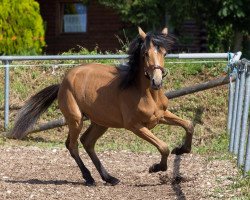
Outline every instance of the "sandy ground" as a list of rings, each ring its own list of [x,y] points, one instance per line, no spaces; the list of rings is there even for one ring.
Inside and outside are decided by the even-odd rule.
[[[122,181],[116,186],[111,186],[104,183],[99,176],[90,160],[82,150],[81,156],[83,160],[92,173],[98,186],[92,187],[86,187],[80,173],[78,168],[66,149],[45,149],[33,147],[0,147],[0,200],[9,199],[38,199],[40,200],[61,199],[141,199],[145,200],[162,199],[229,199],[237,195],[237,191],[232,192],[227,189],[232,184],[234,176],[238,173],[236,167],[230,161],[209,159],[199,155],[191,154],[180,156],[171,155],[169,158],[169,166],[167,172],[149,174],[148,169],[152,164],[159,161],[160,157],[158,154],[134,153],[126,151],[118,152],[106,152],[98,153],[104,165],[111,174]]]

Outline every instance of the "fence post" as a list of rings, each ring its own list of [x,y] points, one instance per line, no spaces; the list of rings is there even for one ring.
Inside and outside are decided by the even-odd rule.
[[[244,169],[244,174],[245,176],[248,174],[246,173],[250,171],[250,128],[249,128],[248,133],[248,140],[246,146],[246,155]],[[250,120],[249,122],[249,127],[250,127]]]
[[[235,131],[236,116],[237,110],[238,95],[239,89],[239,77],[238,73],[236,74],[235,89],[234,95],[233,108],[232,119],[230,131],[230,138],[229,151],[232,152],[233,152],[234,141],[235,135],[234,137]]]
[[[5,91],[4,108],[4,130],[7,130],[9,122],[9,65],[10,61],[8,60],[4,60],[3,63],[5,66]]]
[[[228,70],[229,81],[228,88],[229,92],[228,97],[228,111],[227,128],[227,133],[230,134],[231,123],[232,117],[233,101],[235,86],[235,82],[232,81],[233,76],[235,76],[234,72],[233,74],[233,70],[232,65],[230,68],[230,62],[232,55],[231,53],[228,53],[228,66],[227,64]]]
[[[241,128],[240,141],[238,155],[238,159],[237,163],[239,167],[244,164],[245,149],[246,139],[247,125],[249,109],[250,99],[250,75],[247,69],[247,66],[243,66],[245,67],[245,71],[244,73],[246,74],[245,93],[245,98],[243,111],[242,120]]]
[[[246,70],[242,69],[242,66],[238,66],[239,82],[239,91],[238,95],[237,110],[235,123],[234,138],[233,150],[234,154],[238,155],[239,146],[239,142],[240,136],[241,126],[242,112],[244,97],[245,79],[245,71]]]
[[[229,86],[229,93],[228,100],[229,104],[228,105],[228,115],[227,126],[227,130],[228,134],[230,134],[232,119],[232,114],[233,106],[234,98],[235,86],[235,82],[232,81],[233,77],[235,78],[236,75],[233,73],[232,75],[228,75],[230,76],[229,78],[230,80],[228,88]]]
[[[229,151],[232,152],[233,152],[234,147],[235,131],[236,119],[237,109],[237,105],[239,94],[239,73],[238,68],[235,68],[232,64],[237,61],[241,59],[240,58],[242,54],[242,52],[238,51],[240,52],[235,53],[230,61],[231,69],[232,72],[237,71],[236,76],[236,80],[234,86],[234,93],[232,102],[233,102],[231,115],[231,121],[229,122],[230,126],[230,138]]]

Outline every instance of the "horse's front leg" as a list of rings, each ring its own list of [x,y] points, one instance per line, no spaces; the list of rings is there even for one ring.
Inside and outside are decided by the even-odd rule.
[[[186,132],[186,136],[184,140],[184,143],[178,147],[174,148],[171,153],[174,154],[179,155],[185,153],[190,153],[191,149],[192,140],[194,129],[193,123],[190,121],[182,119],[174,114],[167,110],[164,112],[164,116],[160,121],[160,123],[164,124],[180,126],[184,128]]]
[[[155,164],[150,167],[149,170],[150,173],[161,171],[166,171],[167,169],[167,159],[169,154],[169,150],[165,142],[164,142],[159,139],[147,128],[141,125],[137,125],[130,129],[132,131],[138,136],[152,144],[158,149],[161,154],[161,159],[160,163]]]

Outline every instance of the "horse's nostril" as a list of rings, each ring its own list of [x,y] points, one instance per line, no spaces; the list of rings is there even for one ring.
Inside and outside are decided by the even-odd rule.
[[[153,85],[157,85],[155,83],[155,80],[153,78],[152,81]]]

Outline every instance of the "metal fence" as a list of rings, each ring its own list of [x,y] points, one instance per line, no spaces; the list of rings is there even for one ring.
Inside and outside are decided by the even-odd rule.
[[[124,54],[122,55],[58,55],[36,56],[0,56],[0,60],[1,60],[4,66],[5,70],[5,80],[4,87],[5,93],[4,106],[4,129],[7,130],[9,122],[9,71],[10,65],[12,61],[17,61],[38,60],[88,60],[109,59],[124,59],[128,58],[128,55]],[[188,59],[227,59],[228,57],[228,53],[184,53],[182,54],[169,54],[165,57],[167,58]]]
[[[234,82],[230,82],[229,87],[229,93],[228,116],[228,121],[227,128],[229,135],[230,133],[230,138],[229,151],[237,156],[237,164],[239,168],[243,166],[244,170],[244,176],[250,171],[250,127],[248,123],[250,124],[249,112],[250,98],[250,61],[244,59],[240,60],[241,54],[240,52],[239,54],[234,56],[230,61],[229,68],[229,73],[231,78],[235,78],[237,80]],[[247,134],[247,128],[248,130],[248,137]]]

